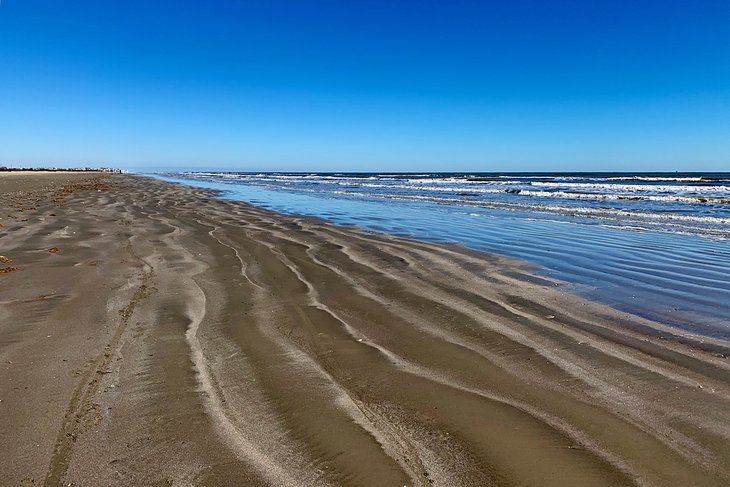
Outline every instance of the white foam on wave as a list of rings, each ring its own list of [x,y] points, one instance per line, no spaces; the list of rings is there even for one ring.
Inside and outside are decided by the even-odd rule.
[[[698,204],[705,204],[705,203],[726,205],[730,204],[730,194],[725,198],[716,196],[710,197],[699,196],[667,195],[651,195],[623,194],[579,193],[559,191],[520,190],[517,194],[527,196],[552,198],[599,200],[632,201],[644,201],[667,202]]]
[[[707,181],[707,179],[702,177],[661,177],[639,176],[624,176],[620,177],[608,177],[604,179],[608,180],[612,180],[625,181],[633,180],[653,182],[694,182]]]
[[[629,192],[661,192],[674,193],[678,192],[701,193],[726,193],[730,197],[730,189],[726,186],[694,185],[689,186],[685,185],[659,185],[637,184],[599,183],[575,182],[563,182],[559,183],[551,182],[532,182],[531,186],[551,187],[562,188],[576,188],[588,190],[605,190]]]

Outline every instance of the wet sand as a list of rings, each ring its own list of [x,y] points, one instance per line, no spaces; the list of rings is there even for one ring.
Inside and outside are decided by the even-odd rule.
[[[662,326],[568,294],[555,282],[538,277],[525,263],[455,247],[416,242],[270,213],[241,203],[216,199],[211,193],[131,175],[81,174],[32,174],[17,183],[0,174],[0,254],[6,257],[0,278],[0,485],[558,485],[727,485],[730,480],[730,344],[677,333]]]

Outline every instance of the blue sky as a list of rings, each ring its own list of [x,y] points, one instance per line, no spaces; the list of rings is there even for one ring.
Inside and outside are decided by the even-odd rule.
[[[105,164],[130,168],[178,167],[252,170],[351,171],[383,170],[450,171],[667,170],[730,171],[730,2],[726,1],[441,1],[171,1],[3,0],[0,6],[0,164]]]

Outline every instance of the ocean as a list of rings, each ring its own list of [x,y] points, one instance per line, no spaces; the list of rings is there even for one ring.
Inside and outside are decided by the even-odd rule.
[[[222,191],[222,197],[235,199],[283,213],[322,218],[333,223],[431,241],[462,244],[472,248],[519,258],[535,264],[535,272],[562,280],[571,291],[694,334],[730,339],[730,173],[289,173],[189,172],[155,173],[161,179]]]

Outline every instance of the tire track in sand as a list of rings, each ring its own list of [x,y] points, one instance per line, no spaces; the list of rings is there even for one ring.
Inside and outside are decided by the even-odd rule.
[[[128,326],[131,317],[138,303],[150,294],[150,282],[154,269],[142,259],[133,253],[130,243],[126,249],[134,258],[142,262],[143,268],[138,277],[140,283],[127,304],[119,310],[120,320],[113,335],[104,348],[103,352],[96,358],[83,376],[74,390],[70,400],[54,445],[53,452],[44,483],[45,487],[63,486],[63,481],[69,467],[75,444],[78,438],[93,422],[93,416],[96,412],[96,406],[94,400],[101,382],[101,376],[107,372],[112,359],[121,346],[121,339]]]

